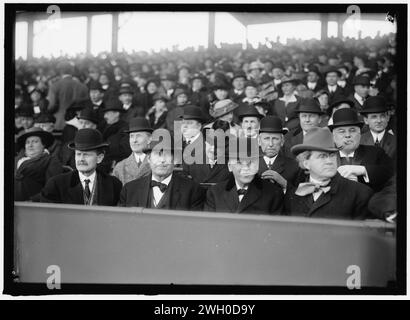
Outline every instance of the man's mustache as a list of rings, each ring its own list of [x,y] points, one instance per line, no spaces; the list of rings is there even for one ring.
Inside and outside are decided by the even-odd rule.
[[[88,163],[86,162],[77,162],[77,165],[88,165]]]

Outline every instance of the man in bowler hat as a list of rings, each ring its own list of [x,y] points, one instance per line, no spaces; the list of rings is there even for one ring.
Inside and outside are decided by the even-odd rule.
[[[206,211],[258,214],[271,214],[276,215],[282,212],[283,199],[284,195],[281,187],[268,181],[267,179],[261,179],[258,174],[259,162],[259,157],[258,140],[253,138],[235,138],[230,140],[228,167],[231,174],[228,180],[219,183],[213,186],[208,189],[204,209]]]
[[[74,141],[69,144],[69,148],[75,150],[75,158],[76,170],[55,176],[50,179],[42,190],[40,200],[42,202],[93,205],[116,206],[118,201],[122,185],[120,181],[115,177],[106,174],[97,169],[97,165],[103,161],[105,150],[109,145],[103,141],[102,135],[98,130],[92,129],[81,129],[76,134]]]
[[[124,133],[128,134],[130,147],[133,153],[127,158],[116,164],[113,171],[113,175],[115,176],[124,184],[133,180],[137,179],[150,173],[150,167],[146,156],[143,151],[148,146],[153,131],[147,119],[141,117],[137,117],[130,120],[129,127]]]
[[[202,210],[205,192],[196,182],[173,171],[174,167],[174,145],[173,140],[169,134],[164,136],[161,142],[159,137],[155,137],[155,130],[152,139],[149,145],[144,151],[147,155],[148,162],[151,169],[151,174],[145,176],[125,184],[121,192],[119,205],[127,207],[139,207],[165,209],[184,210]]]
[[[283,128],[281,118],[274,116],[267,116],[261,120],[259,139],[260,150],[259,165],[259,169],[258,173],[262,179],[265,179],[280,186],[284,190],[286,190],[288,184],[294,184],[298,175],[299,168],[295,160],[285,156],[282,150],[284,143],[284,135],[289,131]]]
[[[289,215],[324,218],[347,219],[365,219],[368,215],[367,204],[373,192],[369,187],[363,184],[351,181],[341,176],[337,171],[337,156],[338,150],[334,144],[332,135],[328,128],[312,128],[306,135],[302,144],[294,145],[291,150],[297,158],[300,166],[309,172],[309,181],[301,183],[287,192],[285,196],[285,213]]]
[[[381,147],[392,159],[396,159],[396,152],[397,146],[396,137],[390,132],[386,130],[390,118],[386,102],[384,98],[380,96],[373,97],[369,97],[364,103],[361,113],[363,116],[365,124],[369,126],[369,130],[361,135],[360,143],[364,145],[371,145]]]
[[[369,186],[375,191],[379,191],[382,187],[393,174],[394,170],[394,165],[392,159],[387,155],[383,149],[378,147],[360,144],[361,134],[361,130],[363,123],[359,121],[357,113],[354,109],[341,109],[334,112],[333,124],[328,127],[333,131],[334,142],[339,150],[338,155],[338,171],[343,177],[360,182]]]

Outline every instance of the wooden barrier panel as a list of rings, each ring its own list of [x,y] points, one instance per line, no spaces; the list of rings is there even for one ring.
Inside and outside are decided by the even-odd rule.
[[[346,221],[275,216],[166,211],[138,208],[96,207],[26,203],[15,202],[15,269],[22,283],[45,283],[48,277],[47,268],[51,265],[60,266],[62,283],[151,284],[265,285],[346,286],[351,265],[356,272],[360,268],[361,286],[384,287],[388,281],[395,278],[395,228],[380,221]]]

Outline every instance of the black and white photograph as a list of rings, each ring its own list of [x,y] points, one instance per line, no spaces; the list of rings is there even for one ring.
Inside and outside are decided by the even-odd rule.
[[[101,294],[166,295],[313,295],[317,294],[360,295],[406,295],[407,63],[407,4],[159,4],[71,3],[5,4],[4,87],[4,294],[14,296],[97,295]],[[208,314],[252,316],[252,305],[234,304],[174,309],[158,303],[151,316],[175,315],[184,318]]]

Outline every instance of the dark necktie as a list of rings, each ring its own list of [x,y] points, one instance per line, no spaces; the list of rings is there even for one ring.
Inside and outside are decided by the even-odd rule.
[[[85,179],[84,181],[85,183],[85,187],[84,189],[85,195],[88,201],[89,197],[90,199],[91,194],[89,186],[90,181],[89,179]]]
[[[160,190],[163,194],[166,191],[167,187],[167,185],[163,183],[156,181],[152,180],[151,182],[151,186],[152,188],[156,186],[159,187]]]
[[[380,147],[380,140],[379,142],[378,137],[376,137],[375,146]]]
[[[142,163],[141,158],[139,158],[138,161],[137,165],[139,169],[139,167],[140,167]]]
[[[238,191],[237,189],[238,196],[242,195],[246,195],[245,194],[247,190],[245,189],[239,189]]]
[[[341,165],[351,165],[352,161],[352,158],[350,157],[340,157],[341,161]]]

